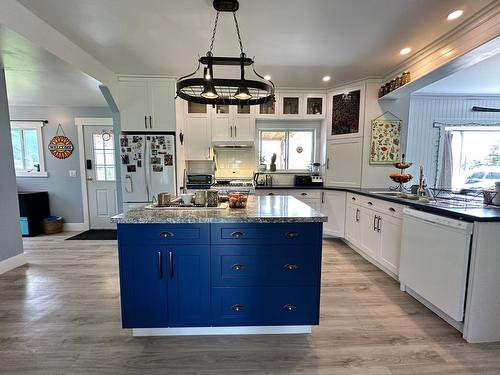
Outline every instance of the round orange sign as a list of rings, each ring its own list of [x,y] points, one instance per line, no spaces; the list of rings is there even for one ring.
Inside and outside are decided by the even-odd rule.
[[[68,137],[64,136],[57,135],[53,137],[48,146],[49,151],[51,152],[53,156],[59,159],[65,159],[69,157],[73,153],[74,147],[72,143]]]

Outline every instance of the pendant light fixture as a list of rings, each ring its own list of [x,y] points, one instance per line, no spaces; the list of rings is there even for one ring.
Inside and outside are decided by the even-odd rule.
[[[180,78],[177,83],[177,96],[188,101],[202,104],[255,105],[266,103],[275,100],[274,92],[275,88],[273,82],[265,79],[256,72],[253,59],[247,57],[243,49],[238,22],[236,16],[236,12],[239,8],[238,0],[214,0],[213,4],[216,14],[210,47],[208,52],[198,60],[198,66],[195,72]],[[217,57],[213,55],[213,49],[220,12],[232,12],[240,50],[240,57]],[[214,66],[222,66],[240,66],[239,78],[230,79],[214,77]],[[245,80],[245,70],[246,66],[252,66],[252,72],[261,80]],[[201,65],[204,65],[202,78],[192,78],[199,70]]]

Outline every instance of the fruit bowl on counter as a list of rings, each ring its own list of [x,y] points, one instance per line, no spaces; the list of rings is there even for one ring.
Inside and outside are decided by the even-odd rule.
[[[228,196],[229,208],[246,208],[246,206],[248,199],[249,192],[228,192]]]

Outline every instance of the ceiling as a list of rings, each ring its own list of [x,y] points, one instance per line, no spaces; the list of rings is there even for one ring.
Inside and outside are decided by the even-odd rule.
[[[473,94],[500,95],[500,53],[470,67],[459,71],[416,92],[418,94],[449,94],[453,95],[462,94]]]
[[[10,30],[0,26],[0,64],[5,70],[8,97],[9,105],[29,106],[33,105],[44,106],[108,106],[99,88],[99,82],[63,61],[45,50],[34,45],[29,41]]]
[[[405,59],[398,53],[401,48],[408,46],[418,51],[440,36],[453,29],[492,0],[298,0],[241,0],[238,16],[244,47],[248,56],[255,56],[257,70],[262,74],[270,74],[278,87],[312,87],[331,86],[364,78],[384,75]],[[215,13],[209,0],[17,0],[23,5],[100,61],[117,74],[159,75],[180,76],[194,70],[197,57],[205,54],[208,49]],[[229,14],[221,14],[214,54],[238,56],[239,52],[232,20]],[[464,9],[465,15],[455,22],[446,21],[446,17],[453,9]],[[321,79],[325,75],[333,76],[331,82],[323,83]]]

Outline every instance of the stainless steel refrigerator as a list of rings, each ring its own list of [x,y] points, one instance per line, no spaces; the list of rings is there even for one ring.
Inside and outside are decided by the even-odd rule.
[[[124,211],[137,206],[142,206],[151,202],[154,196],[161,192],[170,192],[174,197],[176,194],[176,176],[175,143],[175,133],[136,133],[129,132],[121,134],[120,139],[121,171],[123,202]]]

